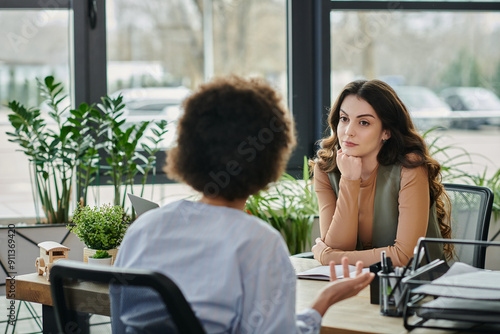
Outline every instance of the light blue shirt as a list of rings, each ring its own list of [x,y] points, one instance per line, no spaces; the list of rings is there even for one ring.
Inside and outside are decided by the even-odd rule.
[[[115,263],[117,267],[141,268],[157,271],[167,276],[177,284],[194,311],[207,333],[319,333],[321,318],[318,312],[308,308],[296,316],[295,311],[296,276],[285,244],[279,233],[263,221],[240,210],[181,200],[145,213],[130,226],[122,243]],[[141,327],[146,323],[154,328],[155,324],[165,332],[167,316],[159,314],[159,301],[143,292],[130,294],[111,289],[113,333],[139,333]]]

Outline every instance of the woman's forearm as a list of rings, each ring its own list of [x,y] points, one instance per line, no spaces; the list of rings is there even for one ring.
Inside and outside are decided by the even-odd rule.
[[[336,203],[336,208],[330,220],[331,222],[324,238],[325,243],[330,247],[335,249],[350,250],[354,250],[356,247],[358,237],[358,221],[359,209],[358,204],[359,200],[360,184],[360,180],[348,180],[340,179],[339,196]]]

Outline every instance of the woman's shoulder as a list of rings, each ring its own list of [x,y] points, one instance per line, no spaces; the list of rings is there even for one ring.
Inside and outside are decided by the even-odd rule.
[[[320,157],[318,157],[314,160],[313,165],[313,169],[314,175],[319,174],[323,174],[325,175],[333,173],[338,173],[338,171],[335,167],[335,160],[327,160]]]
[[[408,178],[413,178],[418,176],[427,178],[427,167],[422,156],[416,153],[409,153],[405,155],[406,165],[401,167],[401,179]]]
[[[402,184],[406,184],[412,181],[417,181],[428,182],[428,174],[427,169],[425,165],[419,165],[421,166],[413,167],[404,167],[404,165],[401,169],[401,182]]]
[[[321,167],[323,163],[324,165],[324,161],[319,158],[318,158],[314,160],[314,164],[313,169],[314,175],[322,173],[326,173],[325,172]]]

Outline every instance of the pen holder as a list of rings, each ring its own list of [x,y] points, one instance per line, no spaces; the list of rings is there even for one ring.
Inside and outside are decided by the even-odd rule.
[[[387,316],[400,317],[403,315],[404,301],[403,303],[404,295],[404,285],[400,282],[403,276],[397,275],[393,272],[389,273],[383,273],[381,270],[378,274],[380,285],[379,289],[380,293],[379,301],[380,305],[380,310],[381,314]]]

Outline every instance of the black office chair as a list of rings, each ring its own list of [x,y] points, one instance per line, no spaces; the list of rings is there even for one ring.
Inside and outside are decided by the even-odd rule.
[[[445,183],[444,187],[451,201],[452,239],[482,241],[487,241],[494,194],[490,189],[486,187],[458,184],[449,184]],[[457,260],[462,262],[467,263],[479,268],[484,268],[485,264],[486,251],[486,247],[479,246],[472,248],[468,245],[456,244],[455,249]]]
[[[416,257],[420,259],[423,253],[426,258],[424,265],[432,260],[426,255],[430,253],[426,249],[433,244],[438,245],[450,244],[454,246],[455,255],[453,259],[443,263],[435,262],[428,265],[427,270],[422,267],[418,261],[413,262],[414,276],[407,277],[408,292],[405,299],[404,317],[404,327],[409,330],[416,328],[447,329],[457,331],[498,332],[499,327],[488,327],[491,325],[488,321],[472,322],[458,311],[448,306],[444,308],[434,308],[424,302],[431,300],[438,300],[442,298],[425,294],[420,294],[413,289],[431,282],[445,273],[453,262],[458,261],[480,268],[484,268],[487,249],[494,247],[498,249],[500,243],[491,242],[487,240],[493,200],[493,193],[489,188],[469,185],[451,184],[443,184],[451,202],[452,239],[437,239],[423,238],[419,240]],[[474,314],[474,311],[465,311],[465,315]],[[449,314],[453,314],[451,319]]]
[[[60,333],[79,333],[79,322],[77,313],[66,305],[72,305],[71,295],[65,287],[71,282],[78,281],[86,281],[107,284],[111,286],[122,286],[128,289],[147,289],[155,292],[163,302],[167,313],[176,327],[178,333],[206,333],[182,293],[174,282],[167,277],[159,273],[147,270],[111,267],[85,264],[81,262],[60,260],[52,267],[50,276],[53,304],[58,327]]]

